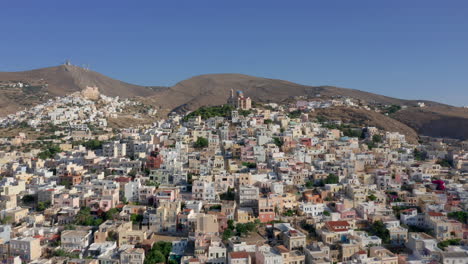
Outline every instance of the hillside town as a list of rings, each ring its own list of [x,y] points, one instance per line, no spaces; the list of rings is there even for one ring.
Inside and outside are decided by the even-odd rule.
[[[335,106],[371,108],[349,98],[311,100],[304,98],[285,103],[257,103],[240,91],[232,90],[225,105],[201,108],[189,113],[171,113],[165,118],[154,117],[151,124],[117,129],[108,127],[108,118],[117,116],[127,107],[140,105],[135,101],[104,96],[93,86],[81,92],[58,98],[6,117],[0,121],[0,127],[22,126],[53,135],[31,138],[23,132],[11,138],[0,135],[0,263],[73,264],[149,264],[153,263],[210,264],[313,264],[332,263],[355,264],[395,264],[468,263],[468,141],[421,137],[417,143],[409,142],[404,135],[361,124],[352,124],[311,115],[315,109]],[[155,116],[156,109],[146,109],[145,115]]]
[[[122,116],[129,116],[133,119],[142,119],[148,116],[152,117],[157,113],[157,109],[150,109],[137,100],[126,99],[122,99],[118,97],[111,97],[100,93],[97,87],[88,87],[80,92],[76,92],[67,96],[51,98],[45,103],[36,105],[28,109],[14,113],[0,119],[0,128],[5,128],[18,127],[23,129],[28,128],[39,133],[43,132],[44,136],[49,139],[58,138],[77,140],[89,139],[93,138],[93,134],[103,134],[107,131],[111,131],[108,120],[111,118],[118,118]],[[132,107],[140,110],[131,112],[127,110]],[[20,134],[16,139],[21,141],[24,137],[23,132],[21,137]]]

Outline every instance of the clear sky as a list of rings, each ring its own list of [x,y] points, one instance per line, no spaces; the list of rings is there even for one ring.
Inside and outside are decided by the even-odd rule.
[[[89,64],[91,69],[121,80],[142,85],[172,85],[191,76],[208,73],[241,73],[264,77],[283,79],[309,85],[332,85],[363,90],[401,98],[434,100],[456,105],[468,105],[468,0],[307,0],[303,1],[247,0],[185,0],[148,1],[88,0],[6,0],[0,2],[0,71],[18,71],[61,64],[67,57],[76,65]]]

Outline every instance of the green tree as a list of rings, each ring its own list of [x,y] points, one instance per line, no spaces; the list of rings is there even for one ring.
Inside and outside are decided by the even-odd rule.
[[[235,200],[235,193],[233,189],[232,188],[228,188],[227,192],[223,193],[220,194],[220,199],[223,200],[227,200],[231,201]]]
[[[377,236],[381,238],[383,243],[387,245],[390,241],[390,233],[388,229],[386,228],[385,224],[381,221],[376,221],[371,225],[370,229],[370,233]]]
[[[451,246],[460,245],[461,239],[450,239],[448,240],[442,241],[437,244],[438,247],[443,250],[447,247],[453,245]]]
[[[166,258],[165,258],[164,254],[159,251],[151,251],[145,259],[144,263],[147,264],[161,263],[165,263],[166,262]]]
[[[373,135],[372,140],[374,143],[380,143],[384,140],[382,140],[382,136],[377,134],[375,135]]]
[[[210,211],[215,210],[221,210],[221,207],[223,207],[219,204],[211,206],[210,207],[209,209]]]
[[[342,129],[343,133],[344,136],[349,137],[361,138],[362,136],[362,132],[363,131],[349,128],[344,128],[346,129]]]
[[[275,145],[279,147],[282,147],[284,144],[283,140],[277,137],[274,137],[273,140]]]
[[[223,240],[227,240],[233,236],[234,234],[232,230],[231,229],[227,229],[225,230],[224,231],[222,237]]]
[[[324,182],[326,184],[335,184],[339,183],[339,177],[336,175],[332,173],[330,173],[327,177]]]
[[[390,106],[385,109],[384,108],[384,113],[386,113],[390,115],[391,114],[393,114],[399,111],[400,109],[401,111],[401,106],[399,105],[392,105]]]
[[[257,166],[257,164],[252,162],[242,162],[242,165],[245,166],[250,169],[255,169]]]
[[[144,263],[147,264],[160,263],[164,263],[169,260],[168,259],[170,253],[172,249],[172,243],[170,242],[158,241],[160,242],[155,243],[152,248],[149,252],[145,259]]]
[[[139,214],[133,214],[130,216],[130,220],[131,220],[133,224],[138,224],[142,222],[144,218],[144,216]]]
[[[376,147],[376,144],[373,142],[367,142],[366,145],[367,145],[369,150],[371,150]]]
[[[246,223],[246,228],[248,232],[252,232],[256,230],[257,225],[253,222],[250,222]]]
[[[329,120],[325,117],[321,115],[318,115],[316,118],[317,122],[322,124],[328,121]]]
[[[50,207],[51,206],[51,202],[49,201],[45,202],[39,202],[37,207],[37,211],[42,212],[46,209]]]
[[[118,214],[119,214],[119,210],[115,208],[112,208],[108,210],[105,214],[104,219],[107,220],[115,220],[113,219],[117,218]]]
[[[426,153],[415,148],[413,152],[413,153],[415,160],[419,161],[423,161],[426,160],[427,156],[427,154]]]
[[[442,167],[446,167],[450,168],[452,165],[452,164],[449,160],[445,159],[441,159],[436,162],[436,163],[442,166]]]
[[[309,189],[314,187],[314,182],[312,181],[307,181],[305,185],[306,185],[307,189],[308,187]]]
[[[231,113],[234,109],[234,107],[229,105],[224,105],[220,106],[205,106],[198,109],[185,116],[182,121],[186,121],[192,118],[199,116],[204,120],[213,117],[223,117],[227,118],[230,117]]]
[[[231,219],[227,221],[228,227],[229,229],[234,230],[235,229],[234,220]]]
[[[236,223],[236,230],[239,235],[247,234],[248,232],[247,227],[246,225],[242,223],[238,223],[237,225]]]
[[[204,148],[206,148],[208,145],[209,144],[207,139],[203,137],[198,137],[195,143],[194,142],[194,147],[199,149]]]
[[[246,117],[252,113],[252,111],[248,110],[242,110],[242,109],[238,111],[239,114],[245,117]]]
[[[34,203],[36,199],[34,195],[24,195],[21,200],[22,200],[23,203],[27,204]]]
[[[448,213],[448,217],[454,219],[455,219],[461,222],[461,223],[468,224],[468,212],[464,211],[459,211],[457,212],[452,212]]]
[[[299,118],[301,116],[302,112],[301,110],[295,110],[293,111],[289,113],[288,112],[288,117],[292,119]]]
[[[99,226],[103,221],[103,220],[99,218],[95,218],[91,213],[91,211],[89,207],[82,207],[75,217],[75,224],[79,225],[90,226]]]
[[[136,174],[137,176],[137,171],[134,169],[132,169],[128,174],[130,177],[135,178]]]
[[[85,142],[84,146],[87,148],[92,150],[96,150],[102,148],[103,142],[99,140],[94,139],[92,140],[91,140],[87,142]]]
[[[106,237],[106,241],[117,241],[119,236],[117,232],[113,231],[109,231],[108,234],[107,239]]]
[[[295,212],[293,210],[289,209],[287,211],[283,212],[283,215],[286,216],[291,217],[295,215]]]
[[[53,157],[58,153],[62,151],[61,150],[60,147],[56,145],[53,145],[48,147],[43,151],[38,154],[38,156],[39,158],[44,160],[49,159]]]
[[[369,195],[367,198],[369,199],[367,200],[374,201],[378,198],[373,194]]]

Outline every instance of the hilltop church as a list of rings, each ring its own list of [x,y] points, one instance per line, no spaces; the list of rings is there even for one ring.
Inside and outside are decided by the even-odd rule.
[[[251,107],[251,103],[252,105],[250,97],[244,97],[244,95],[242,91],[237,91],[235,94],[233,89],[231,89],[231,94],[228,100],[228,104],[233,106],[236,108],[244,110],[250,110],[252,106]]]

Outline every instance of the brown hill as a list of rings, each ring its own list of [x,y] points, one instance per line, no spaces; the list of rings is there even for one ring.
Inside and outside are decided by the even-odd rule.
[[[226,103],[230,93],[230,89],[241,90],[255,101],[262,102],[279,102],[287,100],[297,96],[309,96],[314,97],[319,95],[323,98],[327,98],[340,96],[349,97],[362,100],[369,103],[387,105],[394,104],[403,105],[416,106],[418,101],[404,100],[371,93],[353,89],[349,89],[330,86],[310,86],[302,85],[282,80],[263,78],[238,74],[210,74],[204,75],[196,76],[180,82],[173,86],[155,95],[151,100],[156,104],[169,110],[193,110],[205,105],[217,105]],[[439,105],[438,103],[425,101],[429,105]]]
[[[297,96],[328,98],[344,96],[361,100],[371,104],[387,105],[394,104],[407,106],[407,109],[398,112],[390,117],[412,128],[422,135],[468,139],[468,109],[455,107],[428,101],[424,101],[428,107],[422,108],[417,107],[417,101],[399,99],[357,90],[341,88],[330,86],[307,86],[281,80],[256,77],[238,74],[212,74],[196,76],[180,82],[171,87],[161,87],[157,86],[147,87],[130,84],[107,77],[99,73],[70,65],[63,65],[53,67],[21,72],[0,72],[0,116],[43,102],[55,96],[61,96],[82,90],[87,86],[97,86],[102,93],[109,96],[132,97],[137,97],[160,108],[162,113],[173,111],[190,111],[206,105],[220,105],[226,103],[231,89],[240,90],[257,102],[286,102]],[[30,87],[12,87],[7,85],[19,81],[30,84]],[[378,120],[373,112],[369,112],[369,120]]]
[[[437,105],[433,106],[421,108],[414,107],[399,111],[392,116],[395,119],[403,123],[407,124],[421,134],[426,136],[448,138],[452,138],[464,140],[468,139],[468,109],[464,108],[444,106],[445,105]]]
[[[430,101],[404,100],[357,90],[328,86],[306,86],[281,80],[262,78],[238,74],[210,74],[192,77],[158,93],[148,100],[154,104],[159,106],[167,112],[172,111],[191,111],[205,105],[218,105],[226,103],[231,89],[244,91],[245,95],[258,102],[283,102],[297,96],[305,96],[314,97],[318,95],[322,98],[342,97],[349,97],[361,100],[370,104],[385,105],[397,104],[401,106],[406,105],[407,109],[400,111],[390,117],[401,122],[398,123],[405,126],[404,130],[411,128],[423,135],[464,139],[468,139],[468,110],[463,108],[455,107]],[[366,110],[369,116],[368,120],[390,120],[386,116]],[[417,102],[425,102],[426,108],[417,107]],[[390,121],[387,125],[393,125]]]
[[[76,66],[70,65],[61,65],[57,66],[28,71],[18,72],[0,72],[0,114],[6,114],[43,102],[49,98],[57,96],[63,96],[83,89],[87,86],[97,86],[102,94],[127,98],[138,96],[150,96],[163,89],[159,87],[147,87],[130,84],[110,78],[99,73]],[[7,83],[21,82],[31,84],[31,87],[25,88],[18,88],[4,87]]]

